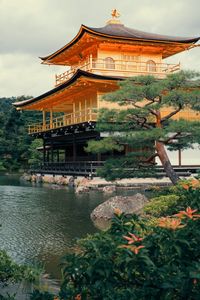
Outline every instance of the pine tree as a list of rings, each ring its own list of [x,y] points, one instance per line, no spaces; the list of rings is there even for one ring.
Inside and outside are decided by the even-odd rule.
[[[157,79],[152,76],[141,76],[128,79],[119,82],[119,90],[104,96],[104,100],[118,103],[122,109],[104,109],[99,112],[99,118],[97,124],[97,129],[104,133],[105,137],[98,141],[91,141],[88,146],[87,151],[91,151],[97,153],[104,153],[108,151],[122,151],[126,146],[134,150],[123,157],[114,159],[113,157],[106,162],[104,167],[99,173],[108,179],[131,177],[141,177],[150,176],[155,169],[155,158],[158,157],[168,177],[174,185],[179,179],[172,166],[170,160],[166,151],[166,147],[171,150],[192,148],[195,142],[200,144],[200,74],[192,71],[181,71],[181,72],[169,75],[164,79]],[[177,117],[179,112],[184,111],[190,112],[196,110],[196,116],[195,120],[181,119]],[[168,109],[168,113],[166,115],[166,109]]]

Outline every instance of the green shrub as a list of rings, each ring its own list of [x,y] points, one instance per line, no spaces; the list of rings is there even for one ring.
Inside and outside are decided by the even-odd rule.
[[[150,202],[145,205],[144,210],[145,213],[156,217],[163,216],[167,214],[171,214],[175,213],[176,209],[176,204],[177,206],[178,201],[180,201],[180,196],[171,194],[173,195],[167,195],[156,197],[151,199]]]
[[[8,255],[5,251],[0,250],[0,284],[3,291],[4,286],[6,286],[10,284],[20,283],[24,281],[26,281],[30,283],[34,283],[39,281],[39,278],[42,270],[39,268],[28,266],[19,265],[14,262]],[[15,297],[10,295],[5,296],[1,295],[1,290],[0,293],[0,299],[4,300],[15,299]]]
[[[53,297],[55,296],[50,293],[46,291],[44,292],[42,292],[38,290],[34,290],[31,295],[30,298],[30,300],[52,300],[56,299]]]
[[[117,300],[138,299],[142,300],[151,299],[173,299],[178,300],[185,299],[200,299],[200,253],[199,249],[200,241],[199,229],[200,223],[200,216],[197,212],[188,209],[185,213],[181,213],[175,217],[161,218],[158,225],[151,228],[146,228],[145,222],[142,218],[134,216],[128,218],[122,214],[115,217],[111,227],[107,232],[98,233],[91,237],[80,242],[82,249],[79,253],[67,255],[64,259],[62,267],[63,269],[63,280],[60,293],[60,298],[64,300],[71,300],[75,299],[88,300],[104,300],[113,299]],[[150,230],[151,234],[144,236],[144,232]]]
[[[27,280],[29,282],[35,282],[38,280],[41,273],[41,269],[39,268],[28,266],[19,265],[14,262],[8,255],[5,251],[1,250],[0,251],[0,283],[4,285],[20,282],[23,280]]]

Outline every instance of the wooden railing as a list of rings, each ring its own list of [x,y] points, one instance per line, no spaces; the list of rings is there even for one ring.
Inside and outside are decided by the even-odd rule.
[[[112,63],[108,63],[105,59],[96,59],[89,57],[84,63],[77,65],[63,73],[56,76],[56,86],[57,86],[68,80],[73,76],[77,69],[79,69],[99,74],[106,74],[118,76],[123,76],[127,77],[139,75],[145,75],[150,74],[154,75],[159,78],[164,78],[168,74],[180,70],[180,64],[156,63],[152,65],[145,62],[122,60],[116,60]]]
[[[46,173],[56,174],[79,175],[88,175],[92,176],[96,174],[97,169],[103,166],[104,162],[100,161],[74,161],[69,162],[57,163],[48,163],[46,162],[40,165],[41,166],[36,166],[31,168],[31,172],[33,173],[37,172],[45,174]]]
[[[91,161],[87,160],[89,161],[72,161],[57,163],[51,163],[53,162],[48,163],[46,162],[40,165],[36,166],[32,166],[30,172],[33,173],[47,174],[62,175],[73,175],[92,176],[90,177],[98,175],[97,174],[97,170],[103,166],[105,162],[106,161]],[[200,166],[198,165],[183,165],[181,166],[173,165],[175,172],[180,176],[190,176],[191,174],[195,174],[200,170]],[[156,167],[157,171],[157,175],[161,177],[166,176],[166,174],[162,166],[158,166]],[[128,169],[129,172],[134,169],[129,168],[131,169]]]
[[[87,109],[75,112],[69,114],[65,114],[56,118],[46,120],[45,124],[42,123],[32,124],[28,126],[28,133],[30,134],[42,132],[62,127],[76,124],[84,122],[95,121],[97,120],[97,114],[94,109],[89,108]]]
[[[95,111],[95,109],[88,108],[88,109],[75,112],[74,113],[66,114],[56,118],[51,119],[53,120],[47,119],[44,125],[43,123],[32,124],[28,126],[28,133],[31,134],[47,131],[53,129],[60,128],[66,126],[92,121],[97,121],[97,111]],[[176,120],[184,119],[190,121],[199,121],[200,119],[200,113],[189,109],[187,110],[181,111],[174,116],[172,118]],[[172,111],[169,107],[167,110],[163,109],[161,111],[162,117],[163,117],[169,114]]]

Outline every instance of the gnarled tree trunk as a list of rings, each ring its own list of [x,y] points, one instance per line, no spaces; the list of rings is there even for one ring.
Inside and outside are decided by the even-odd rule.
[[[176,184],[179,179],[178,175],[177,175],[172,166],[171,163],[167,154],[163,143],[156,141],[155,146],[158,156],[167,175],[170,179],[174,185]]]
[[[172,166],[166,151],[165,148],[164,144],[162,142],[156,141],[155,144],[155,146],[157,153],[158,156],[167,175],[173,184],[175,185],[179,179],[178,175],[177,175]],[[162,128],[161,119],[161,115],[160,111],[155,111],[154,114],[156,117],[156,127],[161,128]]]

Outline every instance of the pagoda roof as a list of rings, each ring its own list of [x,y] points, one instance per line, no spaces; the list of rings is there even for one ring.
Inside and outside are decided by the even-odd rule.
[[[111,36],[123,38],[140,39],[144,40],[159,41],[187,43],[192,43],[198,41],[200,37],[193,38],[191,37],[179,37],[150,33],[134,29],[127,27],[122,24],[109,24],[105,26],[100,28],[96,28],[88,27],[89,29],[94,31],[94,32]]]
[[[98,81],[96,80],[103,81],[116,81],[116,82],[123,79],[122,77],[111,76],[107,76],[99,75],[88,72],[78,69],[74,75],[67,81],[55,88],[50,90],[47,92],[34,98],[32,98],[13,103],[13,104],[16,108],[21,109],[26,108],[31,105],[44,100],[50,96],[53,96],[61,92],[71,86],[77,82],[79,78],[85,78],[89,80],[93,80]]]
[[[200,37],[181,37],[164,35],[145,32],[127,27],[120,23],[121,24],[107,24],[106,26],[98,28],[90,27],[83,25],[82,24],[78,33],[73,40],[68,43],[63,47],[55,52],[49,55],[44,57],[40,57],[43,61],[43,63],[51,63],[51,60],[71,47],[79,41],[84,34],[88,34],[97,37],[101,37],[117,40],[125,41],[134,42],[138,41],[146,43],[151,42],[155,43],[176,44],[193,44],[197,42],[200,38]]]

